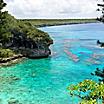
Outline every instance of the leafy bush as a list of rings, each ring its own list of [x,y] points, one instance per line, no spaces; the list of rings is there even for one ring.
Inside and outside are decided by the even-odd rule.
[[[6,58],[11,57],[15,54],[12,50],[8,49],[6,49],[0,48],[0,57],[2,58]]]
[[[104,84],[100,82],[101,83],[97,83],[91,80],[84,80],[84,81],[79,83],[76,85],[72,85],[68,87],[68,91],[69,90],[71,96],[76,96],[82,99],[83,100],[79,103],[82,104],[98,104],[99,101],[99,104],[100,104],[101,101],[104,102]]]
[[[2,42],[3,43],[5,44],[6,43],[11,40],[9,39],[13,37],[13,34],[17,34],[22,33],[23,34],[28,38],[30,38],[36,41],[42,40],[43,41],[47,43],[51,41],[52,41],[52,40],[48,34],[47,33],[40,30],[32,26],[30,23],[26,22],[25,23],[22,21],[16,19],[12,16],[10,14],[6,13],[5,24],[6,25],[4,25],[0,28],[1,32],[0,39]]]

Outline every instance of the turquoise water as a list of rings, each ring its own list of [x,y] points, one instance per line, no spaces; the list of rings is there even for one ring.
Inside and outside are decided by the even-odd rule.
[[[58,26],[47,27],[39,28],[49,33],[53,39],[54,40],[54,44],[50,47],[52,51],[52,55],[48,58],[44,59],[34,60],[31,59],[25,60],[23,62],[10,67],[2,68],[0,68],[0,104],[8,104],[7,102],[14,99],[18,102],[15,104],[78,104],[77,99],[74,99],[70,97],[67,89],[68,85],[73,83],[77,83],[85,79],[92,79],[97,80],[97,78],[92,76],[91,75],[90,73],[94,71],[96,67],[101,67],[102,69],[104,62],[104,49],[97,46],[96,45],[96,41],[97,39],[102,40],[104,41],[104,25],[99,23],[93,24],[80,24],[76,25]]]

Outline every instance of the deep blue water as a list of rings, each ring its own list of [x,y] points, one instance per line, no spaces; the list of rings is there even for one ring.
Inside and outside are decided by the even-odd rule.
[[[12,98],[14,98],[23,104],[77,104],[78,99],[74,99],[69,96],[69,93],[67,89],[68,85],[77,83],[85,79],[90,79],[97,80],[97,78],[92,76],[91,75],[90,73],[95,71],[96,67],[102,68],[104,63],[104,48],[99,48],[96,44],[96,42],[99,38],[99,40],[104,41],[104,25],[100,23],[94,23],[90,24],[84,24],[70,25],[56,26],[39,28],[42,30],[48,32],[53,39],[54,40],[54,44],[50,47],[52,51],[52,55],[48,58],[44,59],[34,60],[31,59],[25,60],[23,62],[10,67],[2,68],[0,68],[0,104],[9,104],[6,102]],[[13,76],[20,79],[18,80],[13,80]]]

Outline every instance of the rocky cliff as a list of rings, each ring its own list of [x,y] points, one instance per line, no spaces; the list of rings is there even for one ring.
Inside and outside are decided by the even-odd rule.
[[[9,42],[7,42],[4,46],[7,48],[9,48],[15,51],[16,52],[21,54],[26,57],[31,58],[41,58],[48,57],[51,53],[50,48],[49,50],[49,46],[54,42],[51,40],[47,41],[47,42],[44,40],[38,39],[40,40],[35,39],[37,40],[31,39],[31,38],[26,36],[26,34],[20,33],[19,33],[16,31],[12,31],[13,36],[11,37]]]
[[[29,22],[25,23],[14,18],[14,17],[7,13],[5,20],[5,24],[3,28],[5,29],[5,31],[0,37],[0,47],[3,48],[10,49],[14,51],[15,53],[20,54],[21,54],[26,57],[31,58],[39,58],[48,57],[51,53],[50,49],[49,48],[50,45],[53,44],[53,41],[47,33],[37,29],[38,28],[33,27]]]

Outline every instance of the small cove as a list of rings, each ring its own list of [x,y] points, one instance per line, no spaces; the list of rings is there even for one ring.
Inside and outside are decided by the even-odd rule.
[[[53,39],[54,40],[54,44],[50,47],[52,51],[52,55],[48,58],[44,59],[34,60],[31,59],[25,60],[23,62],[10,67],[0,68],[0,104],[8,104],[7,102],[11,100],[12,98],[16,99],[19,103],[24,104],[77,104],[77,100],[72,98],[70,98],[67,88],[69,84],[77,83],[85,79],[92,79],[97,80],[97,78],[92,76],[91,75],[90,73],[94,71],[96,67],[103,68],[104,62],[104,48],[99,48],[96,44],[96,42],[99,38],[99,40],[104,41],[104,25],[100,23],[93,23],[89,24],[85,24],[69,25],[58,26],[46,27],[38,28],[46,32],[48,32]]]

